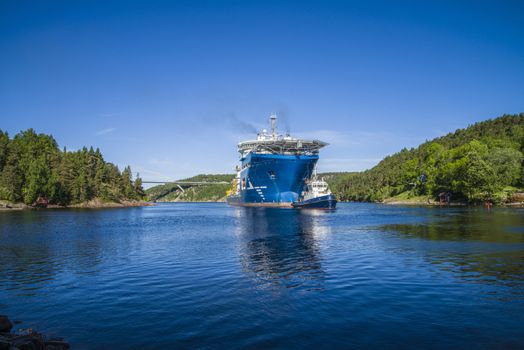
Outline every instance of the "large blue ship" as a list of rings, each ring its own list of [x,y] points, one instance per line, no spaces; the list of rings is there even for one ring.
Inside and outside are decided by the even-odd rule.
[[[257,135],[256,140],[245,141],[238,144],[241,165],[237,167],[237,175],[233,183],[233,187],[227,198],[228,203],[234,205],[249,206],[290,207],[300,199],[306,189],[306,185],[314,176],[316,164],[319,158],[319,150],[328,144],[318,140],[295,139],[288,134],[282,135],[278,133],[276,124],[277,118],[273,113],[270,117],[271,131],[263,130]]]

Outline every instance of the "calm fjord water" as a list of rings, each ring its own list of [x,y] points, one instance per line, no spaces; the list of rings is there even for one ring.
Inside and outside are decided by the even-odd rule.
[[[77,349],[135,349],[182,348],[186,349],[305,348],[395,347],[400,348],[524,348],[524,210],[495,208],[490,213],[481,208],[417,208],[341,203],[335,212],[242,208],[229,207],[224,204],[169,204],[152,207],[103,210],[64,210],[0,212],[0,313],[25,322],[18,327],[32,327],[52,335],[64,336]]]

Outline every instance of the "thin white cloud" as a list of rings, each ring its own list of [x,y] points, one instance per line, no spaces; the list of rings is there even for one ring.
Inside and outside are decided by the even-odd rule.
[[[140,176],[143,180],[156,181],[174,181],[172,176],[167,175],[163,173],[144,168],[138,167],[135,169],[140,175]]]
[[[380,162],[381,158],[320,158],[318,165],[318,172],[344,171],[362,171],[371,168]]]
[[[386,132],[378,132],[358,131],[342,132],[334,130],[315,130],[317,131],[297,132],[295,136],[308,139],[316,139],[330,143],[331,145],[340,146],[361,146],[371,144],[375,144],[378,142],[387,142],[399,138],[399,136]]]
[[[185,161],[179,160],[175,161],[166,156],[162,158],[152,158],[148,160],[147,173],[153,177],[149,180],[158,180],[163,181],[169,179],[180,179],[190,177],[202,173],[210,173],[211,171],[208,167],[193,163],[189,161]]]
[[[168,166],[170,167],[175,165],[175,163],[173,160],[166,158],[159,159],[157,158],[153,158],[149,160],[149,164],[157,166],[161,166],[164,167]]]
[[[104,129],[98,130],[96,133],[97,136],[99,136],[111,133],[112,132],[116,129],[112,128],[106,128]]]

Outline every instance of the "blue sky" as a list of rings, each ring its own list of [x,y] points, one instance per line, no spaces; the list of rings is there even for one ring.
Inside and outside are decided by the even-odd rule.
[[[251,127],[263,127],[270,113],[275,112],[281,116],[281,126],[296,136],[319,138],[330,143],[321,153],[320,171],[362,170],[371,167],[387,155],[478,121],[508,113],[524,112],[524,3],[520,1],[295,1],[45,1],[1,0],[0,8],[0,128],[12,134],[31,127],[54,136],[61,145],[76,150],[84,145],[100,147],[106,159],[122,166],[128,164],[146,180],[177,179],[201,173],[230,173],[237,162],[236,142],[253,136]]]

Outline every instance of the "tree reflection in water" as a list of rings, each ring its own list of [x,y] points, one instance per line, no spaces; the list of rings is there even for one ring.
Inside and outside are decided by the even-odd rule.
[[[95,275],[99,272],[100,266],[104,260],[109,261],[115,258],[117,254],[127,258],[132,237],[120,234],[116,231],[110,229],[109,224],[118,227],[124,227],[136,221],[136,210],[106,210],[102,211],[76,210],[31,211],[9,212],[0,213],[0,283],[0,290],[15,290],[20,295],[31,296],[37,294],[48,285],[56,283],[57,276],[62,274],[85,275]],[[65,279],[67,283],[74,284],[74,279]]]
[[[429,216],[423,223],[409,224],[387,224],[376,227],[379,231],[397,232],[409,238],[429,240],[439,244],[433,249],[427,249],[425,255],[429,262],[444,270],[454,272],[463,280],[484,283],[494,283],[512,286],[519,286],[519,294],[524,294],[524,211],[516,209],[498,209],[491,211],[475,208],[464,208],[466,209],[436,211],[433,217]]]
[[[236,233],[238,240],[241,263],[245,273],[254,278],[260,287],[302,288],[306,290],[322,289],[325,274],[322,268],[322,259],[319,245],[321,238],[330,228],[321,224],[322,215],[329,215],[329,213],[314,211],[303,211],[291,209],[267,208],[237,208],[236,217]]]

